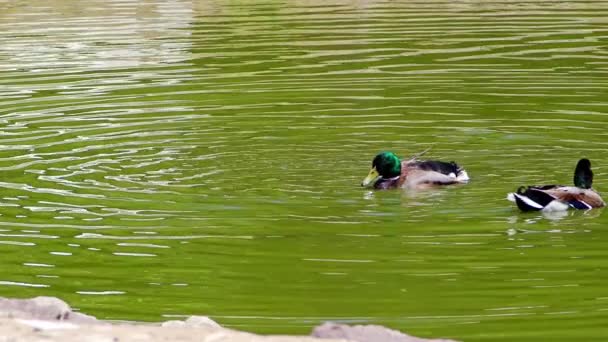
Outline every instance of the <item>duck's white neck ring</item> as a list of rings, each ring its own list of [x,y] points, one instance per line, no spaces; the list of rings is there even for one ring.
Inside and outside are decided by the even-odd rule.
[[[394,176],[396,177],[388,178],[384,178],[384,177],[380,180],[385,181],[392,181],[396,180],[400,178],[400,176]]]

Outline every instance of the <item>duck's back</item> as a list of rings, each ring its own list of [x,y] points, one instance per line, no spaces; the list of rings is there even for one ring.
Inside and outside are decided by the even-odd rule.
[[[433,171],[441,173],[447,175],[453,174],[457,176],[462,169],[454,162],[445,162],[439,161],[430,160],[426,161],[410,161],[406,164],[408,168],[413,168],[418,169],[424,171]]]
[[[542,186],[536,186],[520,187],[517,192],[509,195],[508,199],[513,200],[522,211],[532,211],[543,210],[556,201],[563,203],[565,206],[561,210],[569,208],[582,209],[586,210],[606,206],[600,195],[592,189],[585,189],[571,186],[553,185],[544,185]]]

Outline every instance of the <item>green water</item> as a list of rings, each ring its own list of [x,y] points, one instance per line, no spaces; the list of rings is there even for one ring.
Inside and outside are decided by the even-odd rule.
[[[558,216],[519,213],[504,197],[522,184],[570,183],[575,162],[583,156],[592,159],[598,192],[608,191],[608,2],[474,1],[131,1],[55,1],[0,1],[0,296],[56,295],[84,312],[108,319],[159,321],[182,315],[206,314],[227,326],[263,333],[308,333],[311,327],[327,320],[382,324],[424,337],[447,337],[468,341],[603,340],[608,333],[608,249],[608,218],[601,209]],[[473,179],[465,186],[418,193],[404,191],[372,192],[358,187],[377,151],[389,149],[405,157],[431,146],[428,157],[459,161]]]

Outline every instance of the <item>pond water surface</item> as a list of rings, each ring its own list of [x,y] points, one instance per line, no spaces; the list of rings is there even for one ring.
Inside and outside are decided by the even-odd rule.
[[[571,182],[573,168],[580,157],[592,159],[597,190],[608,191],[608,3],[588,1],[341,1],[337,0],[233,1],[30,0],[0,2],[0,296],[53,295],[99,318],[158,321],[190,314],[205,314],[230,327],[265,333],[304,333],[325,320],[382,324],[416,335],[473,341],[602,340],[608,335],[608,218],[602,209],[555,216],[518,213],[504,196],[522,184]],[[459,161],[473,178],[469,185],[419,193],[404,191],[371,192],[358,186],[376,153],[386,149],[408,157],[429,147],[428,157]]]

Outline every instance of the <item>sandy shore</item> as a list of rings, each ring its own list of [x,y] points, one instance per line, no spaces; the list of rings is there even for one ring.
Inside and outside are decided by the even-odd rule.
[[[441,341],[446,342],[451,340],[431,340],[413,337],[397,331],[374,325],[356,326],[328,323],[319,326],[313,329],[312,336],[289,336],[275,335],[263,336],[224,328],[206,316],[193,316],[183,321],[169,321],[158,324],[130,322],[121,323],[98,320],[94,317],[73,311],[68,304],[55,297],[38,297],[30,299],[9,299],[0,297],[0,342],[43,342],[57,341],[68,342],[76,341],[105,342],[139,341],[156,342],[164,341],[205,342],[334,342],[416,342]]]

